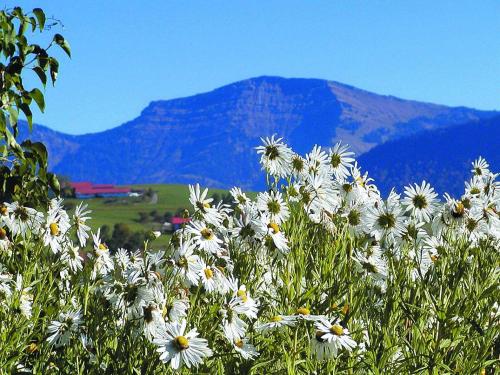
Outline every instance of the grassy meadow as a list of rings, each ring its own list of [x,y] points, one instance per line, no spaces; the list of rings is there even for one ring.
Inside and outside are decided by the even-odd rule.
[[[82,201],[88,204],[90,211],[92,209],[90,225],[93,231],[95,231],[104,225],[108,225],[112,229],[116,223],[120,223],[127,224],[132,231],[138,231],[159,230],[162,223],[154,222],[140,222],[140,212],[148,213],[154,210],[161,214],[168,212],[175,213],[178,209],[190,208],[189,197],[189,190],[188,185],[174,184],[142,184],[140,185],[125,185],[133,190],[144,190],[151,189],[157,195],[157,199],[148,199],[146,200],[141,197],[93,198],[89,199],[67,199],[66,201],[71,207],[75,207]],[[163,234],[154,244],[155,247],[165,246],[167,242],[170,234]],[[217,189],[209,189],[209,195],[216,193],[220,195],[229,193],[227,190]]]

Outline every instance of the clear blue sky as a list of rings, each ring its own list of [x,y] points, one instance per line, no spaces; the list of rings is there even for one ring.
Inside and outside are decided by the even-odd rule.
[[[500,109],[500,0],[411,1],[361,1],[347,0],[311,1],[235,0],[192,1],[188,0],[166,1],[110,0],[96,1],[39,0],[16,2],[24,8],[43,7],[46,13],[62,20],[65,28],[61,33],[70,41],[73,59],[61,58],[60,79],[55,88],[46,87],[47,112],[34,120],[58,130],[75,134],[98,131],[116,126],[135,117],[152,100],[176,98],[207,91],[238,80],[261,75],[323,78],[338,81],[379,93],[444,104],[469,106],[484,109]]]

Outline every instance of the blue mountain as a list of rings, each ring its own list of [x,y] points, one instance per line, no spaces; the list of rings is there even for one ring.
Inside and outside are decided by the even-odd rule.
[[[152,101],[138,117],[120,126],[98,133],[73,136],[56,132],[42,126],[36,126],[32,137],[46,142],[50,156],[50,166],[56,173],[69,176],[73,180],[89,180],[102,183],[128,184],[135,183],[200,183],[207,186],[225,188],[237,185],[247,189],[261,188],[265,183],[254,148],[260,144],[260,137],[269,136],[275,133],[283,137],[297,152],[308,152],[314,144],[329,146],[340,140],[349,143],[358,156],[385,142],[413,135],[426,130],[442,129],[464,123],[490,118],[499,112],[477,110],[463,107],[450,107],[374,94],[345,84],[319,79],[291,79],[264,76],[241,81],[204,93],[180,99]]]
[[[359,162],[364,170],[368,171],[370,176],[374,178],[377,185],[383,194],[387,195],[393,186],[401,193],[405,185],[412,183],[419,183],[423,180],[430,182],[437,192],[442,194],[447,192],[457,197],[464,193],[464,182],[471,177],[472,162],[480,156],[487,160],[493,172],[500,172],[500,116],[489,119],[476,121],[457,126],[421,132],[415,135],[381,144],[361,156]]]

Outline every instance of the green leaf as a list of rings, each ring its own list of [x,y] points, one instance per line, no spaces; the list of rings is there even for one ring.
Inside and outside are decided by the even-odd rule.
[[[0,133],[3,133],[6,129],[6,121],[5,114],[4,112],[0,110]]]
[[[31,142],[29,139],[21,143],[22,148],[30,149],[29,150],[37,155],[40,165],[46,166],[47,164],[48,157],[48,153],[46,148],[44,144],[40,142]]]
[[[33,9],[33,11],[34,14],[37,19],[40,31],[43,31],[45,24],[46,18],[45,14],[42,9],[38,8]]]
[[[54,41],[64,50],[67,55],[71,58],[71,53],[70,46],[69,44],[61,34],[55,34],[54,37]]]
[[[41,68],[41,67],[37,66],[31,69],[33,69],[33,70],[38,76],[44,87],[46,86],[47,78],[45,71]]]
[[[9,121],[12,127],[13,126],[16,124],[17,124],[18,118],[18,110],[17,110],[13,107],[8,107],[9,117]]]
[[[60,184],[58,180],[56,175],[52,173],[47,173],[49,185],[56,195],[60,195]]]
[[[36,28],[37,23],[37,19],[36,21],[35,17],[29,17],[30,23],[32,27],[32,32],[34,32]]]
[[[54,86],[57,79],[59,64],[57,60],[55,58],[51,57],[49,59],[50,73],[52,81],[52,83]]]
[[[30,91],[30,95],[32,99],[36,102],[42,113],[44,112],[45,106],[44,97],[43,93],[37,88],[35,88]]]
[[[30,131],[32,130],[32,113],[30,107],[25,103],[21,103],[18,108],[22,110],[26,118],[29,125]]]

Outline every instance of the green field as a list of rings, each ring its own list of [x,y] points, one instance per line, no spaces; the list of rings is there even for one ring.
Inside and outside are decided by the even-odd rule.
[[[108,225],[112,229],[115,223],[123,223],[128,225],[132,231],[136,231],[159,230],[161,224],[152,222],[142,223],[139,220],[139,215],[142,211],[148,213],[156,209],[161,215],[169,211],[174,213],[181,208],[190,208],[189,197],[189,190],[187,185],[169,184],[148,184],[144,185],[126,185],[134,190],[146,190],[150,188],[156,193],[157,197],[155,201],[129,197],[112,198],[72,199],[65,200],[73,206],[75,206],[81,201],[87,203],[92,211],[91,215],[90,225],[93,231],[104,225]],[[164,233],[154,244],[156,248],[167,243],[169,235]],[[214,193],[222,194],[226,194],[227,190],[213,189],[209,189],[209,196]]]

